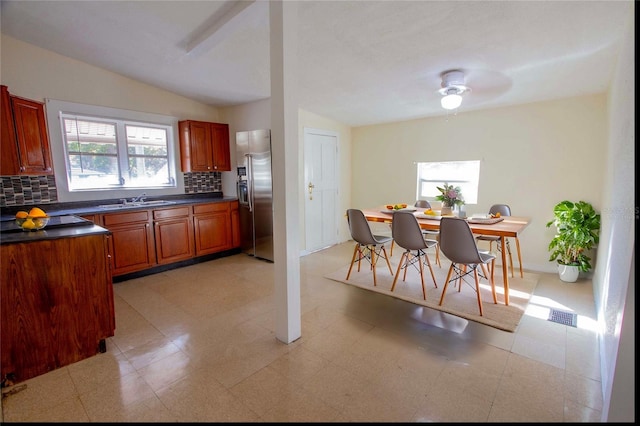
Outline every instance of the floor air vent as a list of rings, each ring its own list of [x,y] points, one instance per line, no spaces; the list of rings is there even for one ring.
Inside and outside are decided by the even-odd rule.
[[[550,309],[549,317],[548,320],[554,322],[574,327],[577,327],[577,314],[558,310],[554,309]]]

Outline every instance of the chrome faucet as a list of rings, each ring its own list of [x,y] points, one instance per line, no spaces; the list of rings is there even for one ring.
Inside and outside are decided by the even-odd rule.
[[[147,194],[145,193],[143,193],[137,196],[132,198],[131,203],[142,202],[143,202],[146,197]]]

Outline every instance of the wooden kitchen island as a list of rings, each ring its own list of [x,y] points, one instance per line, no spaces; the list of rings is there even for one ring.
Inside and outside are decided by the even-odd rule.
[[[77,222],[58,227],[52,226],[40,231],[25,232],[9,230],[0,234],[0,287],[1,311],[0,340],[2,384],[9,386],[106,351],[106,338],[113,336],[115,331],[115,315],[108,246],[109,231],[88,221],[78,218]]]

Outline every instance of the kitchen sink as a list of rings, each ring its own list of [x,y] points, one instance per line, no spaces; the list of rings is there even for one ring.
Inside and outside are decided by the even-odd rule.
[[[141,207],[148,207],[168,205],[177,203],[175,201],[161,200],[151,200],[147,201],[119,203],[100,205],[97,207],[104,209],[121,209]]]

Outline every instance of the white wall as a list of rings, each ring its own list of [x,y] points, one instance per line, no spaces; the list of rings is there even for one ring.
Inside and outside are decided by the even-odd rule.
[[[635,66],[634,17],[632,13],[610,90],[608,115],[610,125],[608,135],[607,164],[603,195],[602,228],[600,239],[600,254],[593,278],[595,303],[597,307],[601,349],[601,373],[604,397],[603,420],[611,422],[635,422],[635,271],[634,267],[635,249],[635,225],[638,219],[638,212],[635,202]]]
[[[130,110],[145,114],[155,114],[174,117],[178,120],[188,119],[218,122],[219,118],[218,109],[175,94],[171,92],[133,80],[123,76],[37,47],[2,34],[0,41],[2,60],[0,66],[0,81],[14,95],[43,102],[47,99],[51,99],[97,106]],[[58,184],[58,201],[77,201],[87,199],[99,199],[128,197],[133,194],[126,191],[111,191],[107,193],[95,191],[90,194],[65,192],[63,184]],[[51,128],[57,128],[49,123],[49,129],[54,168],[57,183],[66,180],[64,165],[63,144],[61,135],[51,133]],[[184,193],[183,185],[175,189],[151,190],[145,191],[150,196]],[[177,160],[177,178],[180,183],[184,180]],[[177,128],[173,138],[178,142]],[[135,196],[140,191],[133,191]]]
[[[338,148],[340,167],[339,199],[337,208],[341,211],[346,211],[351,202],[351,127],[338,122],[304,110],[299,110],[298,122],[299,128],[298,136],[300,145],[299,156],[299,188],[306,188],[304,180],[304,128],[307,127],[332,131],[338,134]],[[235,132],[240,131],[270,128],[270,100],[265,100],[232,107],[221,108],[221,118],[224,122],[229,123],[230,129],[232,167],[235,171]],[[304,199],[305,195],[303,192],[300,196],[299,210],[300,224],[299,230],[300,234],[300,247],[303,252],[306,247],[304,216],[305,212]],[[225,195],[229,189],[235,191],[235,175],[227,179],[227,175],[223,174],[223,188]],[[346,220],[340,223],[339,241],[345,241],[350,238]]]
[[[524,267],[531,270],[553,272],[558,271],[554,263],[549,261],[548,244],[554,234],[554,228],[546,228],[546,223],[552,219],[554,204],[566,199],[576,201],[583,200],[592,203],[596,210],[601,211],[607,136],[606,95],[589,96],[474,112],[464,113],[464,106],[456,115],[353,128],[353,158],[352,205],[356,208],[366,208],[391,203],[414,203],[416,196],[416,162],[464,160],[481,160],[478,205],[465,205],[467,214],[486,213],[492,204],[503,203],[510,205],[513,215],[531,217],[531,222],[520,238]]]
[[[231,172],[223,172],[222,177],[222,182],[223,192],[225,196],[236,196],[236,179],[237,175],[236,148],[236,133],[240,131],[262,130],[271,128],[271,104],[269,99],[267,99],[233,107],[220,108],[220,118],[221,122],[229,124],[230,151],[232,168]]]
[[[0,81],[15,95],[39,101],[49,98],[66,101],[173,116],[179,119],[191,119],[217,122],[219,118],[218,109],[176,94],[161,88],[155,87],[97,67],[58,54],[15,39],[6,35],[0,37],[2,60],[0,66]]]

